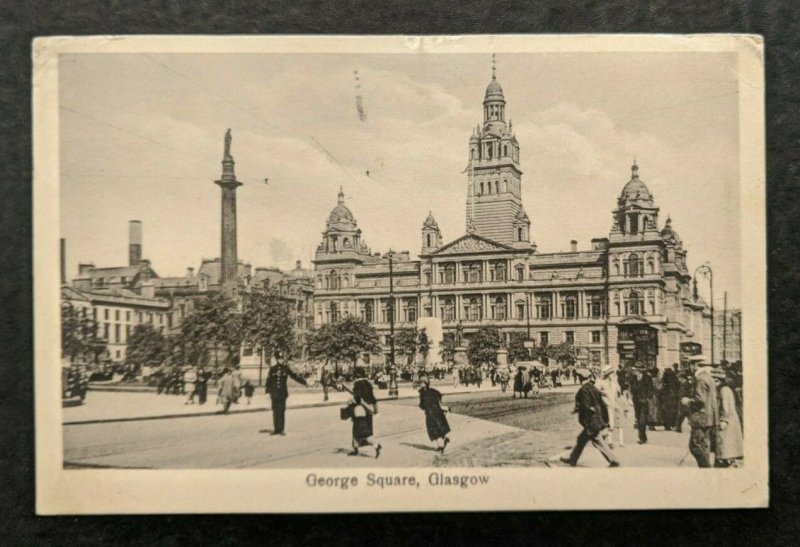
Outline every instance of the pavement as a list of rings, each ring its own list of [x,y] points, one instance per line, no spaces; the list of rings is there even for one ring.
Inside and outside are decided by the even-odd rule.
[[[151,391],[89,391],[83,404],[72,406],[66,406],[62,409],[63,425],[70,425],[111,421],[121,421],[211,415],[221,412],[222,406],[216,404],[216,391],[213,387],[209,389],[208,401],[203,405],[197,404],[185,404],[187,395],[159,395]],[[287,409],[335,405],[342,406],[351,398],[349,393],[329,390],[329,400],[324,402],[322,389],[305,389],[298,386],[297,390],[290,387],[290,395],[287,401]],[[264,388],[259,388],[248,405],[243,395],[237,404],[231,405],[229,414],[248,412],[261,412],[271,410],[269,397],[264,393]],[[450,383],[433,385],[445,395],[463,393],[500,391],[500,386],[492,387],[490,383],[483,383],[481,388],[474,386],[454,386]],[[418,397],[418,391],[409,384],[401,385],[398,390],[398,398]],[[390,400],[387,390],[375,390],[378,400]]]

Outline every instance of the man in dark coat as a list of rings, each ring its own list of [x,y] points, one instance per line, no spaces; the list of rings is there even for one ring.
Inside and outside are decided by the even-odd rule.
[[[562,457],[561,461],[575,467],[586,444],[591,441],[594,447],[598,449],[607,461],[610,467],[618,467],[620,463],[613,451],[609,446],[603,433],[608,426],[608,411],[599,390],[594,385],[595,377],[594,373],[585,368],[577,369],[578,374],[582,379],[582,385],[576,394],[574,413],[578,413],[578,420],[583,429],[578,436],[576,443],[569,457]]]
[[[647,442],[647,428],[649,416],[649,411],[650,401],[654,394],[655,389],[650,375],[645,372],[643,368],[636,368],[635,375],[631,387],[631,392],[633,400],[638,433],[638,444],[643,444]]]
[[[270,367],[267,378],[265,391],[269,394],[271,401],[271,405],[273,416],[273,430],[271,435],[284,435],[286,400],[288,397],[288,379],[291,378],[297,382],[307,386],[306,380],[296,374],[279,358],[278,363]]]

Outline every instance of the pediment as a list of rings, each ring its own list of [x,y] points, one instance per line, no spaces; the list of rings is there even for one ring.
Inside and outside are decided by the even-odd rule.
[[[474,234],[468,234],[444,246],[431,254],[437,256],[456,255],[474,253],[501,252],[515,250],[511,247]]]

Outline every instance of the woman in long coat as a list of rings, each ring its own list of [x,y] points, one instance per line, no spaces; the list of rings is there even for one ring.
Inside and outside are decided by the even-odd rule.
[[[359,454],[359,448],[366,446],[373,446],[375,451],[375,458],[379,458],[382,447],[380,444],[375,445],[370,439],[373,435],[373,415],[378,412],[377,402],[372,385],[366,377],[366,371],[359,366],[355,371],[356,379],[353,386],[354,412],[352,420],[352,444],[353,450],[347,454],[354,456]]]
[[[655,426],[661,425],[660,391],[662,386],[662,383],[657,368],[651,368],[648,372],[651,377],[654,388],[652,391],[649,402],[649,407],[648,424],[650,431],[655,430]]]
[[[726,376],[721,382],[721,386],[719,391],[720,409],[715,462],[716,466],[729,467],[738,467],[743,456],[743,444],[741,424],[737,410],[735,396],[731,387],[733,380],[731,376]]]
[[[661,421],[666,431],[675,427],[679,404],[679,382],[676,372],[670,368],[664,370],[660,394],[661,416]]]
[[[451,431],[445,415],[445,408],[441,406],[442,394],[437,390],[430,387],[430,379],[426,376],[419,378],[423,385],[419,390],[420,398],[419,406],[425,413],[427,432],[430,440],[436,444],[436,449],[442,453],[449,442],[447,434]]]

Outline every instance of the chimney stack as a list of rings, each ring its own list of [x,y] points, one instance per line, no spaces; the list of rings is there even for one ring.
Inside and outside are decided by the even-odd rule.
[[[60,238],[60,279],[61,285],[66,285],[66,242],[64,238]]]
[[[92,270],[93,270],[95,266],[93,262],[88,262],[86,263],[79,263],[78,268],[78,274],[82,276],[83,275],[87,274]]]
[[[142,222],[137,220],[131,220],[129,223],[129,266],[138,266],[142,258]]]
[[[300,260],[297,260],[296,263],[295,269],[298,270],[302,269],[302,265]]]
[[[572,240],[570,241],[571,251],[572,253],[576,253],[577,251],[577,242],[576,240]]]
[[[187,267],[186,276],[186,277],[190,279],[194,277],[194,268],[192,267]]]

